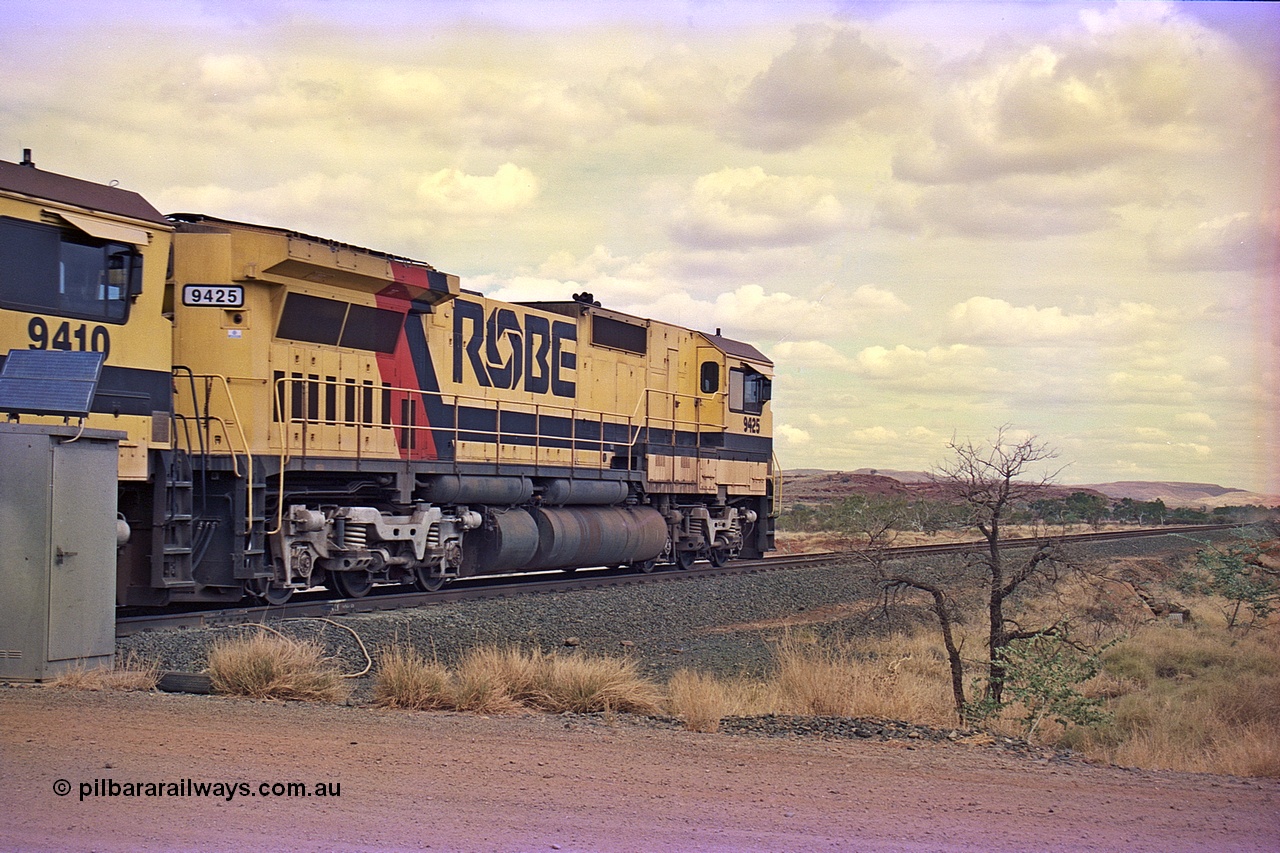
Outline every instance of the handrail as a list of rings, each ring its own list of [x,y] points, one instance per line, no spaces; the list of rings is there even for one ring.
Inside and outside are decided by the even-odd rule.
[[[771,452],[770,476],[774,483],[773,496],[771,503],[771,509],[772,515],[778,516],[781,512],[783,497],[784,473],[776,454]]]
[[[367,410],[364,390],[372,386],[355,386],[360,393],[354,394],[354,411],[345,411],[342,416],[312,418],[308,414],[317,403],[311,397],[323,388],[349,389],[353,386],[344,380],[283,375],[274,378],[273,399],[279,415],[278,428],[281,472],[298,449],[290,439],[289,427],[302,426],[302,454],[306,456],[307,428],[314,425],[353,428],[357,430],[356,455],[364,453],[362,435],[366,429],[405,431],[415,434],[446,434],[455,444],[470,435],[491,438],[498,444],[514,439],[531,439],[535,465],[543,464],[549,441],[569,441],[569,450],[605,453],[607,447],[633,449],[654,424],[669,425],[673,434],[682,427],[691,428],[697,436],[705,430],[725,430],[724,420],[706,424],[697,417],[680,417],[673,404],[671,415],[654,415],[650,395],[657,394],[669,397],[673,403],[691,399],[699,410],[702,400],[699,396],[649,387],[643,388],[631,415],[569,405],[541,402],[507,401],[465,394],[430,392],[415,388],[386,385],[373,386],[380,394],[398,394],[421,400],[424,406],[431,398],[452,410],[452,423],[415,424],[375,420],[375,412]],[[493,414],[493,428],[460,424],[461,409],[468,403]],[[538,427],[546,417],[560,417],[571,422],[568,436],[549,436]],[[504,428],[503,414],[532,415],[535,425],[532,431]],[[599,424],[599,438],[589,438],[576,434],[579,421]],[[627,428],[626,441],[605,439],[605,427],[611,424]],[[603,468],[606,462],[602,457],[596,464]]]
[[[601,454],[595,466],[602,470],[610,464],[607,453],[635,449],[643,437],[648,441],[654,428],[670,428],[670,443],[675,446],[680,429],[691,429],[699,446],[702,433],[728,429],[720,406],[713,409],[719,416],[708,422],[700,417],[709,401],[723,396],[723,391],[711,397],[651,387],[641,389],[631,415],[551,402],[498,400],[474,395],[424,391],[418,388],[383,385],[353,385],[347,380],[283,374],[272,379],[192,373],[188,368],[180,368],[189,374],[196,431],[203,448],[207,446],[213,422],[219,423],[228,442],[228,453],[235,457],[237,438],[247,462],[247,476],[253,478],[253,457],[231,387],[232,379],[270,384],[276,419],[281,491],[286,467],[299,451],[306,459],[310,426],[346,427],[356,431],[355,458],[365,456],[365,431],[407,431],[412,435],[430,434],[447,438],[455,444],[475,435],[499,444],[528,439],[535,467],[545,464],[554,443],[567,442],[570,454],[583,451]],[[403,395],[426,406],[431,399],[452,410],[452,423],[403,423],[382,421],[383,411],[367,397],[371,393]],[[493,417],[493,427],[461,425],[461,411],[467,404],[484,410]],[[232,416],[231,421],[208,414],[215,385],[221,388]],[[312,410],[320,412],[321,401],[337,399],[339,390],[348,395],[353,408],[339,413],[327,405],[323,417],[309,417]],[[543,420],[552,416],[570,422],[565,436],[549,435],[542,430]],[[514,429],[503,423],[505,413],[532,416],[533,429]],[[623,441],[605,438],[609,425],[624,427],[627,435]],[[580,436],[578,426],[582,422],[597,424],[597,437]],[[202,413],[196,390],[196,378],[204,383],[206,411]],[[283,520],[283,500],[278,505],[274,527],[267,535],[280,531]],[[292,427],[301,427],[299,447],[292,440]],[[679,414],[680,404],[692,402],[690,415]],[[246,509],[248,525],[252,526],[252,498]],[[655,396],[669,403],[669,414],[656,402]],[[494,465],[501,465],[501,453],[494,453]],[[237,458],[234,465],[236,477],[241,477]],[[470,461],[453,456],[454,463]],[[191,436],[184,428],[188,445]]]
[[[192,398],[191,402],[192,418],[195,422],[197,435],[200,439],[202,455],[209,453],[212,422],[220,423],[228,444],[227,450],[232,459],[234,476],[241,478],[237,454],[232,433],[228,428],[228,421],[220,416],[211,415],[212,404],[211,393],[213,388],[220,383],[232,418],[230,422],[239,438],[246,464],[246,472],[243,476],[247,481],[246,500],[245,535],[252,535],[253,525],[253,453],[245,433],[228,377],[221,374],[198,374],[184,366],[175,366],[174,373],[185,371],[190,379]],[[196,379],[201,379],[204,384],[205,407],[202,415],[199,402],[196,398]],[[175,417],[186,419],[185,415],[178,413],[175,400]],[[188,435],[188,453],[190,448]]]

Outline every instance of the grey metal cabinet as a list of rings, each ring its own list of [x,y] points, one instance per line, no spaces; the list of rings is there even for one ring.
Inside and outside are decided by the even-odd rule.
[[[116,516],[118,442],[124,433],[68,427],[0,423],[0,680],[48,680],[75,666],[111,666],[114,654],[117,527]]]

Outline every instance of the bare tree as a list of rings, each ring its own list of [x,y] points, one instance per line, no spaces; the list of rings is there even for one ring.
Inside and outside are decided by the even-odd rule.
[[[881,562],[881,584],[887,595],[910,588],[926,593],[933,599],[932,610],[938,620],[951,669],[953,692],[957,711],[963,718],[970,707],[964,691],[964,670],[960,644],[955,639],[955,627],[963,623],[966,609],[963,604],[969,584],[979,584],[988,620],[985,699],[992,707],[1001,704],[1006,676],[1004,652],[1012,641],[1059,632],[1061,623],[1028,628],[1019,624],[1009,610],[1010,599],[1028,582],[1041,587],[1056,585],[1067,565],[1058,544],[1041,539],[1014,554],[1001,548],[1004,528],[1014,510],[1041,495],[1061,471],[1037,472],[1038,464],[1055,459],[1058,453],[1036,437],[1016,438],[1009,426],[1002,426],[989,443],[950,441],[951,458],[937,467],[931,477],[947,498],[965,510],[963,525],[981,533],[985,547],[970,556],[966,571],[948,577],[945,573],[888,571]]]

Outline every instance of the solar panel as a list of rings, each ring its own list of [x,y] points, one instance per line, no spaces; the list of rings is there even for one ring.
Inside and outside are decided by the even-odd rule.
[[[67,417],[87,417],[96,391],[106,353],[47,350],[11,350],[0,369],[0,412],[15,414],[48,415]]]

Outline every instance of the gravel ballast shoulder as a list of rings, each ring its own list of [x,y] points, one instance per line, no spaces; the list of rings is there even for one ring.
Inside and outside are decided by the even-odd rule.
[[[819,636],[841,636],[889,629],[884,619],[876,620],[879,591],[872,572],[864,563],[852,562],[841,565],[694,579],[558,593],[547,593],[498,599],[437,604],[416,609],[269,623],[274,631],[321,642],[347,673],[359,672],[369,666],[366,652],[373,655],[392,644],[410,645],[448,665],[477,644],[512,645],[569,653],[620,656],[634,659],[642,674],[662,682],[679,668],[690,668],[722,676],[758,677],[767,674],[773,662],[771,643],[785,631],[778,622],[807,614],[816,616],[806,628]],[[204,669],[208,645],[218,638],[261,629],[242,626],[139,634],[118,640],[118,656],[157,662],[163,670],[197,672]],[[1201,543],[1184,538],[1154,537],[1080,546],[1086,558],[1158,557],[1199,547]],[[935,569],[943,559],[960,566],[960,555],[930,558]]]

